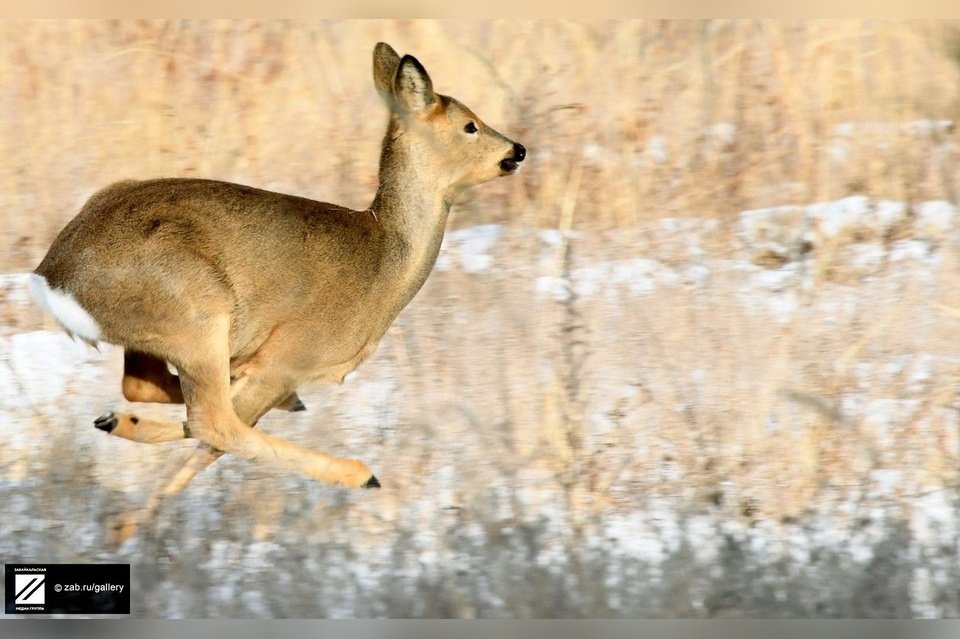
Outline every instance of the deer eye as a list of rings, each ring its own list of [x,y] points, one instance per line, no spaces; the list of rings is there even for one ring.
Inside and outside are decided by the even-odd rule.
[[[471,121],[467,123],[464,127],[464,131],[469,134],[475,134],[479,131],[475,123]]]

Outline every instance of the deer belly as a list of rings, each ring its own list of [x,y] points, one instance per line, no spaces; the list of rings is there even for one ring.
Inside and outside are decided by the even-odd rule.
[[[379,339],[369,341],[349,360],[339,364],[324,367],[316,372],[312,377],[312,381],[323,382],[330,382],[343,383],[345,376],[354,370],[377,349]]]

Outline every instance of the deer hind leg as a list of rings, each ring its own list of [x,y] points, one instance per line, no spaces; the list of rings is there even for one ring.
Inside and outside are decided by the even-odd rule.
[[[122,392],[127,401],[183,404],[183,397],[179,377],[170,372],[165,361],[152,355],[128,349],[124,353],[124,374],[122,382]]]
[[[142,418],[132,414],[111,412],[97,418],[94,422],[95,427],[111,435],[142,443],[158,443],[182,440],[189,437],[186,422],[157,420],[148,418]]]
[[[109,531],[113,542],[121,543],[137,534],[140,529],[151,524],[167,498],[182,491],[196,475],[221,457],[224,453],[211,447],[201,441],[187,459],[171,473],[159,487],[154,490],[143,507],[121,513],[112,517],[108,522]]]
[[[94,426],[110,435],[142,443],[160,443],[181,440],[191,438],[188,422],[184,421],[161,420],[144,417],[129,413],[119,413],[111,412],[94,419]],[[295,394],[284,398],[276,407],[283,408],[287,410],[304,410],[304,408],[286,408],[293,402],[301,402]],[[253,427],[262,414],[251,419],[249,425]]]
[[[161,420],[138,416],[137,414],[111,412],[94,419],[94,426],[110,435],[142,443],[161,443],[191,438],[188,421]],[[269,400],[265,400],[261,389],[256,401],[244,400],[249,407],[237,407],[244,412],[238,414],[244,423],[252,427],[269,408],[282,408],[289,411],[305,410],[300,399],[295,393],[287,395],[273,405],[269,405]],[[231,385],[231,397],[237,396],[237,391],[245,388],[249,379],[245,377],[243,383]],[[250,391],[243,393],[241,398],[250,396],[254,389],[251,385]]]
[[[122,513],[114,517],[110,523],[113,540],[119,543],[135,535],[141,527],[148,525],[153,521],[164,502],[170,497],[182,491],[194,477],[221,457],[224,453],[201,441],[186,459],[151,494],[144,507]],[[148,428],[156,431],[169,432],[172,439],[181,439],[189,437],[187,422],[161,422],[139,419],[132,415],[117,415],[111,414],[100,418],[94,424],[99,428],[104,424],[116,423],[115,427],[106,432],[138,441],[164,441],[153,437],[149,439],[130,436],[137,432],[146,437]],[[262,415],[254,414],[243,414],[238,411],[238,416],[252,427]],[[234,398],[244,385],[234,382],[231,387],[231,394]],[[139,431],[130,428],[129,424],[140,425]]]
[[[166,361],[150,354],[128,349],[124,353],[124,374],[122,382],[122,391],[125,398],[132,402],[144,402],[182,404],[184,401],[179,377],[168,370]],[[275,407],[291,412],[304,411],[306,407],[296,393],[292,393]],[[135,441],[170,441],[166,438],[145,440],[134,437]]]

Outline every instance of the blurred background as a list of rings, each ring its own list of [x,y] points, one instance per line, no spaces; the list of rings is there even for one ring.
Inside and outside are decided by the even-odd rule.
[[[0,559],[9,562],[130,562],[133,614],[148,617],[960,616],[959,380],[960,376],[960,236],[957,216],[960,23],[704,21],[360,21],[336,22],[176,21],[11,21],[0,23],[0,390]],[[366,461],[385,485],[381,491],[345,491],[225,456],[165,506],[153,528],[117,547],[107,537],[108,517],[139,505],[193,444],[140,445],[102,435],[90,422],[106,410],[123,409],[120,349],[75,344],[29,301],[23,284],[54,238],[93,192],[114,180],[166,176],[215,177],[364,209],[371,202],[386,111],[371,83],[371,51],[379,39],[419,57],[438,91],[456,97],[530,152],[520,174],[475,188],[457,202],[436,270],[369,359],[342,385],[304,388],[305,413],[269,413],[259,427],[299,443]],[[178,418],[183,408],[146,405],[142,414]]]

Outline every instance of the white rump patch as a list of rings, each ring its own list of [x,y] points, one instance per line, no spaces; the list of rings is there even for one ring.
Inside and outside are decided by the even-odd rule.
[[[80,306],[70,293],[50,288],[45,278],[35,273],[30,273],[28,287],[31,294],[38,303],[55,317],[66,330],[90,342],[96,343],[100,339],[101,329],[95,320],[85,309]]]

